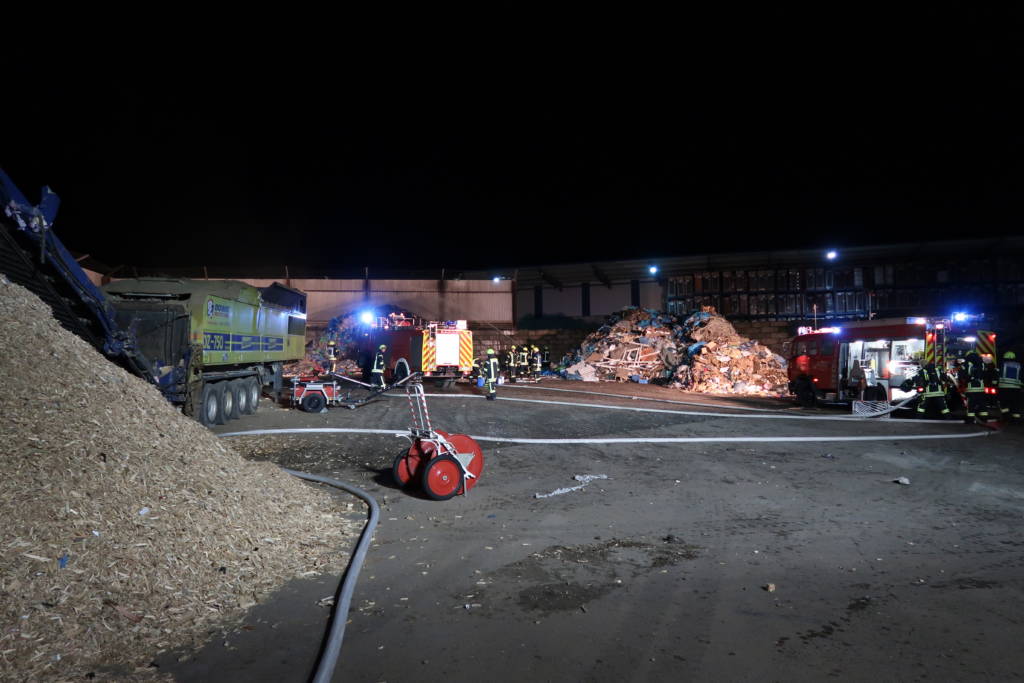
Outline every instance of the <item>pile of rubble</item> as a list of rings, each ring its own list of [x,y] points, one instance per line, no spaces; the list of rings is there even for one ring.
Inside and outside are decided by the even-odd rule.
[[[4,443],[3,475],[0,479],[0,624],[0,680],[150,680],[161,677],[149,664],[159,653],[183,646],[196,646],[230,625],[264,596],[295,577],[340,570],[360,524],[349,521],[335,499],[286,474],[272,463],[247,461],[194,420],[185,417],[148,384],[105,359],[86,342],[62,328],[39,298],[0,275],[0,442]]]
[[[664,384],[688,390],[707,393],[773,394],[786,391],[787,382],[786,361],[763,345],[740,336],[729,322],[711,307],[706,307],[684,319],[652,310],[630,307],[608,318],[603,326],[584,340],[579,350],[563,359],[565,378],[587,381],[629,381]]]

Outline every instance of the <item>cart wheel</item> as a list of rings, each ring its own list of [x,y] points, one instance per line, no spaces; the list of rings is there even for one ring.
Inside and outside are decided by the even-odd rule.
[[[477,442],[467,435],[461,434],[452,434],[446,437],[458,453],[473,453],[474,457],[470,462],[467,467],[468,472],[474,476],[466,480],[466,491],[470,490],[477,484],[484,465],[484,460],[481,448]]]
[[[409,449],[401,451],[396,457],[393,463],[392,472],[394,481],[402,488],[409,487],[422,460],[419,454],[414,452],[415,446]]]
[[[326,406],[326,401],[323,395],[319,393],[311,393],[306,394],[302,399],[300,405],[304,411],[312,413],[319,413]]]
[[[425,466],[422,478],[423,489],[427,496],[435,500],[448,500],[463,490],[463,474],[459,464],[452,456],[444,455],[433,459]]]

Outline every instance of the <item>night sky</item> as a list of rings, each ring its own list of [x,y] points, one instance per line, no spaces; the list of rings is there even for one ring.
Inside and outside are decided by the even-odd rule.
[[[797,45],[781,38],[770,50],[654,51],[624,59],[609,53],[548,64],[514,58],[487,65],[468,52],[460,69],[404,63],[332,70],[254,63],[199,67],[168,63],[147,70],[145,79],[121,64],[82,68],[69,63],[32,81],[31,96],[8,108],[0,164],[34,202],[45,183],[63,198],[56,230],[68,246],[112,266],[304,266],[338,271],[373,267],[462,269],[789,247],[818,247],[1018,234],[1024,212],[1024,135],[1021,62],[989,29],[998,19],[971,14],[968,21],[908,37],[905,28],[885,26],[839,42],[827,31]]]

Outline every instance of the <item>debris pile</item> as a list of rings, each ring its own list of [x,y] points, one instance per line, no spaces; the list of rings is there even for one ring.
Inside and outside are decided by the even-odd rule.
[[[785,360],[763,345],[740,336],[729,322],[711,307],[705,307],[684,319],[653,310],[630,307],[609,317],[603,326],[586,338],[577,352],[571,353],[562,361],[565,378],[587,381],[627,381],[659,383],[702,393],[753,394],[773,394],[785,392],[788,381]]]
[[[0,556],[0,680],[153,680],[157,673],[148,665],[160,652],[198,644],[236,623],[246,608],[293,577],[341,569],[361,524],[349,520],[332,497],[286,474],[272,464],[246,461],[202,426],[178,412],[154,388],[106,360],[87,343],[60,327],[42,300],[0,276],[0,440],[4,445],[4,471],[0,481],[0,533],[4,551]]]

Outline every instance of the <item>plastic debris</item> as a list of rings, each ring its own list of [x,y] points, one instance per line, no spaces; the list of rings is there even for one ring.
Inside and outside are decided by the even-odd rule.
[[[895,483],[906,486],[910,485],[910,480],[906,477],[898,477],[900,478],[893,479],[892,482]]]
[[[574,475],[573,479],[582,483],[577,486],[561,488],[546,494],[540,493],[535,493],[534,497],[538,499],[551,497],[581,490],[589,483],[594,480],[605,479],[609,476],[602,474],[596,475]]]
[[[144,507],[139,510],[138,514],[139,516],[143,516],[147,515],[150,511],[150,507]]]
[[[773,583],[768,583],[762,586],[763,590],[768,591],[766,592],[772,593],[776,591],[776,585]]]

